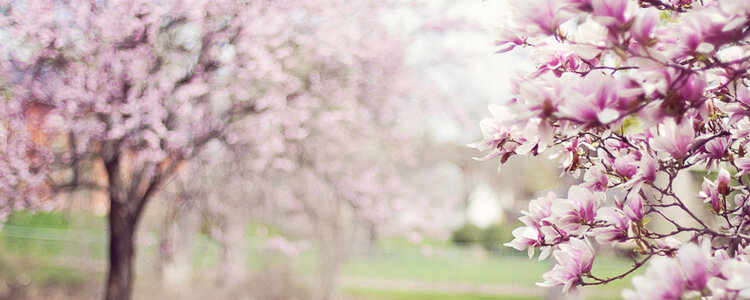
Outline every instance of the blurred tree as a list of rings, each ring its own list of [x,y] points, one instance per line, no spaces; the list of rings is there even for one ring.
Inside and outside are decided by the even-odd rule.
[[[5,35],[0,62],[5,100],[0,105],[3,121],[0,132],[5,144],[0,147],[0,212],[6,216],[11,210],[52,208],[56,195],[83,188],[105,190],[109,198],[110,263],[106,299],[130,299],[133,279],[134,232],[147,203],[166,181],[214,140],[253,153],[250,171],[303,169],[300,179],[316,178],[343,197],[354,211],[378,200],[361,196],[377,186],[366,184],[378,171],[358,172],[379,164],[377,160],[353,169],[340,163],[324,163],[332,157],[377,151],[366,141],[355,136],[363,131],[342,130],[353,125],[379,135],[378,125],[394,121],[401,93],[411,87],[397,75],[403,62],[387,31],[377,28],[378,8],[387,3],[376,1],[187,1],[2,1],[0,28]],[[371,206],[366,210],[374,219],[388,213]],[[316,134],[325,137],[318,140],[305,139]],[[103,174],[101,180],[90,174]]]
[[[480,242],[482,239],[482,229],[471,223],[465,223],[465,224],[453,232],[452,239],[453,243],[460,246],[469,246],[476,243]]]
[[[298,28],[310,41],[292,40],[291,44],[306,43],[304,47],[294,46],[287,56],[295,62],[283,66],[301,85],[291,100],[277,110],[285,119],[277,123],[257,117],[241,119],[229,129],[234,140],[204,153],[205,157],[192,162],[192,171],[183,172],[177,185],[189,187],[205,201],[198,205],[218,231],[217,237],[224,248],[224,274],[227,279],[239,284],[245,274],[237,266],[244,266],[245,244],[240,243],[247,227],[247,216],[277,226],[287,233],[313,239],[320,248],[319,299],[335,298],[337,273],[341,264],[358,241],[374,237],[382,229],[398,220],[404,210],[428,212],[425,201],[417,201],[418,194],[407,187],[401,175],[414,163],[411,141],[420,137],[416,131],[405,128],[401,122],[406,116],[418,114],[425,104],[421,87],[406,62],[406,40],[383,27],[380,14],[375,12],[386,7],[363,1],[334,1],[325,14],[333,17],[317,20],[314,25]],[[243,134],[243,128],[253,128],[254,135]],[[206,173],[197,170],[212,169]]]
[[[513,238],[511,231],[516,227],[512,227],[512,225],[506,224],[494,223],[489,226],[482,231],[482,238],[481,240],[482,244],[488,251],[500,253],[503,249],[502,245],[507,242]]]

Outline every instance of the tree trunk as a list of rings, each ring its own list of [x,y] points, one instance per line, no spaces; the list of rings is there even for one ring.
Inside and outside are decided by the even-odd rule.
[[[338,277],[341,265],[345,254],[343,250],[344,246],[341,242],[340,237],[336,236],[339,233],[336,231],[331,238],[323,240],[320,247],[321,253],[319,283],[319,289],[318,300],[328,300],[337,298],[336,296],[338,288]]]
[[[173,213],[167,217],[164,231],[162,235],[162,247],[164,247],[161,254],[161,264],[162,279],[166,288],[173,292],[181,292],[186,291],[192,281],[193,271],[192,261],[194,252],[195,238],[199,230],[200,218],[199,211],[190,205],[183,205],[179,207],[172,207]]]
[[[108,300],[127,300],[132,299],[133,272],[133,260],[135,253],[134,235],[139,212],[131,212],[128,208],[127,203],[121,203],[115,199],[110,199],[109,232],[110,239],[109,250],[109,273],[105,299]]]
[[[246,262],[247,248],[246,240],[247,228],[247,219],[242,212],[235,212],[226,216],[227,223],[225,225],[223,235],[223,247],[222,276],[221,281],[224,288],[232,288],[244,283],[247,278]]]

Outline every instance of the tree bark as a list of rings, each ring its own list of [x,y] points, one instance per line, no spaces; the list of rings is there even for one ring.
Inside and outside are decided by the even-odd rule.
[[[325,300],[336,299],[338,287],[338,278],[341,265],[344,259],[345,254],[343,250],[346,246],[341,243],[342,242],[341,237],[337,236],[339,233],[335,230],[331,237],[323,240],[320,247],[321,253],[319,283],[319,293],[317,299],[320,300]]]
[[[221,281],[224,288],[232,288],[244,283],[247,279],[246,261],[247,249],[246,239],[247,229],[247,219],[243,212],[234,212],[225,217],[227,221],[224,228],[223,245],[222,277]]]
[[[179,207],[174,206],[170,208],[171,211],[167,218],[162,236],[162,246],[167,248],[161,251],[161,265],[162,279],[165,287],[171,291],[180,293],[186,291],[192,281],[193,271],[192,261],[194,252],[195,238],[199,230],[200,218],[199,212],[191,205],[183,205]]]
[[[109,273],[105,299],[108,300],[127,300],[132,299],[132,288],[134,275],[133,264],[133,260],[135,253],[134,235],[139,212],[135,212],[131,211],[126,203],[122,203],[116,199],[110,199],[109,232],[110,239],[109,250]]]

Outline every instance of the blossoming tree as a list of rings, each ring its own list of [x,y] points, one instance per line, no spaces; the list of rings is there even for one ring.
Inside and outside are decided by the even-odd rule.
[[[101,189],[109,195],[110,265],[106,299],[130,299],[133,279],[134,232],[147,203],[170,178],[212,141],[253,146],[253,152],[272,158],[286,150],[280,141],[291,136],[304,137],[299,124],[314,117],[309,111],[318,104],[312,96],[331,92],[320,76],[300,77],[299,73],[316,66],[308,61],[325,65],[330,77],[337,76],[337,66],[368,69],[364,62],[353,59],[359,49],[336,47],[357,39],[361,29],[355,22],[318,28],[327,19],[338,20],[353,7],[374,13],[379,6],[378,1],[242,1],[236,0],[190,1],[61,1],[0,1],[0,33],[3,37],[0,62],[0,82],[4,93],[0,108],[3,119],[0,134],[4,142],[0,148],[0,217],[14,210],[47,208],[54,205],[55,195],[81,188]],[[373,91],[353,85],[362,81],[351,81],[348,89],[364,93]],[[89,180],[92,174],[104,174],[107,179]],[[371,51],[364,54],[373,54],[372,61],[384,58]],[[391,67],[379,65],[373,71]]]
[[[425,99],[421,82],[413,75],[417,72],[406,61],[407,39],[381,26],[381,14],[375,13],[381,5],[339,0],[319,9],[337,17],[318,21],[316,27],[300,30],[309,33],[311,45],[295,49],[291,56],[296,59],[294,79],[304,83],[304,87],[296,91],[295,99],[278,108],[278,115],[287,116],[276,120],[248,118],[230,128],[231,143],[199,160],[192,160],[192,168],[199,169],[211,166],[211,172],[183,172],[178,183],[215,229],[215,236],[223,246],[222,276],[227,276],[226,285],[242,284],[246,253],[243,240],[249,219],[272,225],[286,235],[314,242],[319,254],[319,275],[316,279],[317,299],[335,299],[337,290],[337,276],[342,263],[355,247],[368,240],[364,233],[376,236],[378,231],[398,227],[398,231],[418,230],[417,225],[401,223],[405,213],[427,218],[432,211],[425,201],[418,201],[419,195],[405,184],[404,175],[413,161],[411,155],[420,136],[418,131],[405,129],[401,121],[407,116],[413,116],[432,99]],[[417,30],[411,37],[438,30],[430,28]],[[254,128],[255,134],[245,135],[242,128]],[[284,239],[277,237],[270,241],[277,242]]]
[[[543,276],[542,286],[561,286],[566,293],[582,286],[608,284],[645,266],[646,274],[633,278],[633,288],[622,292],[625,299],[681,299],[685,298],[750,299],[750,188],[746,174],[750,171],[750,157],[747,152],[750,129],[750,45],[750,2],[739,0],[532,0],[510,2],[512,17],[496,32],[501,53],[520,47],[529,48],[536,70],[516,76],[512,86],[513,97],[504,106],[490,106],[492,117],[481,121],[483,140],[470,146],[489,153],[482,159],[500,158],[503,163],[513,155],[539,155],[543,153],[559,154],[562,171],[582,180],[561,197],[552,193],[531,201],[520,219],[525,225],[516,229],[508,246],[534,254],[539,249],[540,260],[553,255],[557,265]],[[617,276],[603,278],[591,272],[596,260],[593,242],[605,246],[631,246],[634,251],[632,268]],[[707,176],[698,195],[708,204],[701,208],[689,207],[674,183],[677,175],[692,170],[705,170]],[[667,227],[656,227],[646,224],[658,218]]]

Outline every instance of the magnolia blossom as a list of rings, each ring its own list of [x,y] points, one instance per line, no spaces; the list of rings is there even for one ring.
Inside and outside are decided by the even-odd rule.
[[[654,8],[650,8],[641,13],[643,14],[635,19],[634,23],[630,29],[630,33],[633,39],[638,42],[638,44],[642,46],[650,43],[653,37],[652,36],[653,31],[657,24],[659,16],[658,10]]]
[[[553,191],[544,196],[530,201],[529,206],[529,211],[522,211],[523,216],[519,219],[527,226],[514,229],[512,233],[515,238],[504,246],[512,247],[519,251],[528,248],[529,257],[533,256],[535,248],[544,244],[545,236],[542,231],[551,224],[549,218],[552,214],[551,207],[552,203],[559,200]],[[545,247],[540,257],[541,260],[551,253],[549,247]]]
[[[721,169],[715,182],[705,179],[704,180],[699,196],[711,204],[712,209],[716,212],[719,212],[725,209],[725,196],[729,194],[730,190],[730,174],[725,169]]]
[[[487,160],[499,156],[514,152],[519,143],[512,139],[518,137],[517,132],[518,130],[516,126],[507,127],[504,121],[510,113],[506,108],[496,105],[489,106],[493,118],[487,118],[482,120],[480,126],[484,139],[479,142],[470,144],[467,146],[483,151],[491,151],[484,157],[480,160]]]
[[[543,237],[540,232],[538,228],[530,227],[520,227],[513,230],[512,234],[515,238],[510,242],[503,245],[510,247],[520,251],[528,248],[528,252],[530,257],[534,254],[535,247],[541,246],[543,241]]]
[[[545,285],[562,285],[566,291],[577,285],[607,284],[613,281],[575,268],[582,248],[568,246],[592,237],[604,246],[616,244],[634,249],[633,267],[616,279],[647,265],[646,275],[634,278],[634,289],[622,293],[626,299],[743,299],[748,297],[746,247],[750,246],[750,189],[747,184],[750,171],[750,45],[750,2],[735,0],[664,0],[658,1],[610,0],[535,0],[512,2],[513,14],[500,41],[528,47],[535,68],[518,74],[511,81],[512,87],[502,124],[483,136],[486,145],[519,145],[509,149],[486,146],[489,157],[502,156],[501,164],[514,155],[539,155],[543,149],[553,157],[561,157],[559,166],[564,175],[583,180],[573,184],[565,198],[555,200],[544,217],[534,224],[527,222],[512,244],[517,248],[552,249],[558,261],[552,272],[545,275]],[[677,176],[702,171],[717,175],[716,180],[704,179],[698,197],[709,203],[710,208],[689,205],[683,188],[675,184]],[[524,133],[517,136],[491,133],[520,130]],[[653,219],[668,225],[664,227],[646,224]],[[607,202],[604,192],[614,195],[615,201]],[[627,195],[622,202],[616,195]]]
[[[588,189],[593,191],[602,192],[606,190],[609,183],[609,179],[603,166],[597,165],[585,171],[584,178],[584,183],[582,186]]]
[[[628,188],[632,188],[633,191],[639,191],[644,183],[652,183],[656,180],[657,172],[657,162],[650,154],[646,153],[642,153],[640,161],[636,162],[637,171],[635,175],[630,181],[626,182],[625,186]]]
[[[736,176],[740,177],[750,172],[750,158],[741,158],[734,161],[737,167],[740,171]]]
[[[749,296],[750,286],[747,282],[750,269],[750,264],[742,254],[732,259],[724,250],[712,250],[708,242],[704,241],[701,246],[691,243],[686,244],[681,247],[674,258],[659,257],[652,260],[645,276],[638,276],[633,279],[635,290],[623,290],[623,297],[627,299],[681,299],[703,295],[711,295],[713,299],[744,299]],[[653,284],[658,280],[662,284]]]
[[[497,39],[495,43],[498,46],[505,46],[501,49],[495,53],[502,53],[507,52],[513,50],[517,46],[525,44],[525,38],[519,36],[512,31],[506,28],[499,27],[495,29],[496,39]]]
[[[694,244],[686,244],[678,251],[678,260],[683,270],[685,277],[685,285],[686,289],[698,291],[702,291],[706,286],[709,275],[708,273],[710,270],[709,259],[704,250],[700,249],[700,247]]]
[[[631,193],[627,198],[623,210],[624,210],[624,214],[634,222],[638,222],[642,219],[644,215],[643,210],[644,200],[639,194],[635,193]]]
[[[571,239],[568,243],[560,244],[557,251],[553,254],[557,263],[552,270],[543,275],[545,281],[537,284],[540,286],[548,286],[563,285],[563,292],[567,292],[577,284],[581,282],[581,276],[586,273],[590,272],[592,267],[595,254],[594,250],[588,241],[584,239]]]
[[[603,244],[608,243],[625,241],[628,236],[628,230],[630,226],[630,221],[621,210],[613,207],[603,207],[597,211],[597,221],[602,222],[590,232],[590,236],[593,236],[598,242]]]
[[[566,232],[574,232],[582,229],[582,225],[586,226],[590,224],[593,224],[598,210],[605,198],[604,194],[600,192],[594,193],[584,188],[577,186],[572,186],[568,192],[568,198],[553,202],[551,208],[554,219],[553,223]]]
[[[685,157],[693,140],[694,140],[695,134],[693,127],[692,120],[684,120],[679,124],[673,119],[667,119],[663,127],[657,128],[654,133],[653,146],[655,150],[667,153],[677,160]]]
[[[513,15],[516,20],[518,25],[532,25],[534,29],[543,32],[553,32],[561,24],[568,19],[573,16],[572,11],[573,7],[563,1],[547,0],[531,0],[529,1],[522,1],[512,2],[511,11],[515,13]]]
[[[704,199],[704,201],[710,203],[712,208],[715,212],[719,212],[722,208],[721,199],[717,188],[714,182],[709,181],[708,179],[704,179],[702,186],[701,192],[699,194],[700,197]]]
[[[737,297],[734,299],[746,299],[750,298],[750,262],[733,260],[727,263],[722,269],[722,273],[726,275],[729,279],[724,287],[728,290],[732,290],[737,291]],[[726,298],[730,300],[730,297]]]
[[[636,290],[625,290],[622,295],[624,299],[633,300],[681,300],[684,287],[684,279],[678,263],[672,259],[661,257],[657,257],[652,260],[646,272],[645,276],[638,276],[633,279],[633,285]]]
[[[716,181],[717,189],[719,193],[725,196],[729,195],[730,192],[731,176],[727,170],[723,168],[719,170]]]
[[[697,157],[696,159],[707,159],[707,165],[712,166],[718,161],[725,157],[729,147],[730,137],[720,137],[709,140],[703,147],[702,150],[703,154]]]
[[[739,87],[735,93],[735,96],[738,102],[728,103],[724,109],[725,111],[731,115],[730,122],[736,122],[741,120],[746,117],[750,116],[750,90],[746,87]],[[737,48],[734,49],[745,52],[744,50]],[[739,56],[738,59],[742,59]]]
[[[638,170],[638,166],[635,163],[635,156],[631,154],[630,155],[626,155],[615,158],[614,167],[618,174],[626,178],[631,178],[635,176]]]
[[[536,75],[543,74],[544,72],[549,71],[559,75],[563,74],[565,70],[581,70],[585,69],[585,64],[577,54],[565,44],[552,39],[542,42],[536,45],[537,49],[531,59],[539,66]]]

